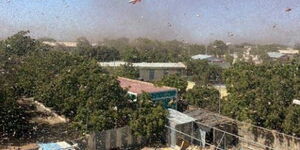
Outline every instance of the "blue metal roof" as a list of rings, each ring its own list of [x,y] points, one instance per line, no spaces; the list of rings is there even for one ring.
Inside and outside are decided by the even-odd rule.
[[[39,150],[61,150],[62,149],[61,146],[55,143],[48,143],[44,144],[38,144],[39,146]]]
[[[71,145],[65,142],[58,142],[54,143],[40,143],[38,144],[39,148],[39,150],[74,150]]]

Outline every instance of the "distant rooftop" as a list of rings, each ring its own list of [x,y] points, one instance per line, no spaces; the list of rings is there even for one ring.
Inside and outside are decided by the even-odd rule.
[[[222,59],[218,58],[215,57],[215,56],[203,54],[197,54],[199,55],[195,55],[191,57],[193,59],[198,60],[196,59],[203,60],[207,60],[211,62],[224,62]]]
[[[77,46],[77,42],[51,42],[45,41],[42,43],[52,46],[63,45],[67,47],[76,47]]]
[[[269,52],[267,53],[269,57],[274,58],[280,58],[286,55],[278,52]]]
[[[140,63],[133,63],[131,64],[135,67],[146,68],[186,68],[186,66],[182,63],[181,62],[175,63],[159,63],[155,62],[155,63],[142,62]],[[128,64],[128,62],[120,61],[116,61],[112,62],[101,62],[97,63],[101,66],[108,67],[117,67],[123,65]]]
[[[196,55],[192,56],[192,59],[196,59],[205,60],[210,58],[214,58],[213,57],[212,55],[201,54]]]
[[[120,82],[120,86],[125,89],[126,89],[130,92],[138,94],[142,94],[144,92],[148,93],[152,93],[168,91],[173,91],[178,89],[174,88],[173,88],[165,86],[159,87],[154,85],[154,84],[147,82],[136,80],[120,77],[118,77],[118,81]]]
[[[76,47],[77,46],[77,42],[70,42],[72,41],[66,42],[55,42],[43,41],[43,43],[48,45],[53,46],[63,45],[67,47]],[[96,46],[98,44],[94,43],[91,43],[92,46]]]
[[[291,55],[295,54],[299,54],[299,50],[289,49],[285,50],[279,50],[278,49],[279,53],[284,54],[291,54]]]

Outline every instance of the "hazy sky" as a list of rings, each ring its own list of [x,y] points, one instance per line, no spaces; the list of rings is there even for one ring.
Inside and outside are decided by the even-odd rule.
[[[216,39],[220,39],[225,41],[234,43],[243,42],[270,43],[275,43],[292,44],[296,42],[300,42],[300,0],[142,0],[142,2],[134,5],[128,3],[128,0],[0,0],[0,38],[4,38],[20,30],[30,30],[32,35],[36,37],[52,37],[58,40],[71,41],[80,36],[84,36],[95,42],[104,38],[110,38],[127,37],[131,38],[144,37],[155,39],[172,40],[172,39],[183,40],[193,42],[206,43]],[[290,12],[284,11],[288,8],[292,8]]]

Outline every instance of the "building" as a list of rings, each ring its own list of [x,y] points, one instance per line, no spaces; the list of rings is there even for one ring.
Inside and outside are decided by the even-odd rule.
[[[285,54],[284,54],[277,52],[268,52],[267,55],[273,60],[278,60],[285,61],[289,59],[289,57]]]
[[[147,81],[151,81],[160,80],[163,76],[171,74],[178,74],[181,76],[185,76],[186,74],[186,66],[182,63],[181,62],[175,63],[151,63],[143,62],[141,63],[132,63],[133,67],[136,67],[139,71],[139,75],[141,80]],[[99,62],[99,65],[105,67],[119,67],[119,66],[128,64],[128,62],[118,61],[114,61],[116,62]]]
[[[68,47],[76,47],[77,46],[77,42],[52,42],[44,41],[43,43],[50,46],[55,46],[62,45]]]
[[[214,57],[211,55],[201,54],[197,54],[199,55],[195,55],[191,57],[192,59],[197,60],[208,60]]]
[[[279,53],[289,55],[295,55],[299,54],[299,50],[289,49],[285,50],[279,50],[278,49]]]
[[[204,60],[208,61],[209,64],[212,64],[217,65],[223,68],[227,68],[230,67],[230,64],[223,59],[219,58],[216,58],[215,56],[203,54],[197,54],[199,55],[195,55],[191,57],[192,59],[197,60]]]
[[[136,80],[120,77],[118,77],[118,81],[120,82],[120,85],[122,88],[127,90],[129,95],[133,98],[131,99],[138,99],[138,96],[144,93],[148,93],[151,97],[151,100],[155,102],[161,102],[165,108],[169,108],[170,107],[175,108],[176,106],[175,101],[177,98],[177,89],[175,88],[165,86],[159,87],[154,85],[154,84],[142,81]]]
[[[44,44],[51,46],[57,46],[62,45],[66,47],[71,47],[72,48],[77,47],[77,42],[55,42],[43,41]],[[97,46],[97,43],[91,43],[92,46]]]
[[[292,59],[298,56],[299,56],[299,50],[289,49],[285,49],[287,50],[279,50],[278,49],[279,53],[286,55],[289,59]]]

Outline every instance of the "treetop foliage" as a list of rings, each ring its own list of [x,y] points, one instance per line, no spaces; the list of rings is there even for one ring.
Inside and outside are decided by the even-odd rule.
[[[187,80],[186,80],[182,77],[177,74],[171,74],[173,75],[168,75],[163,77],[161,80],[156,82],[157,85],[161,86],[165,86],[174,87],[178,89],[178,92],[180,96],[182,94],[185,93],[187,86],[188,85]]]
[[[223,108],[223,113],[237,119],[250,122],[263,127],[274,129],[281,131],[286,131],[286,133],[299,135],[300,133],[294,131],[299,131],[299,122],[296,120],[290,120],[295,114],[289,110],[294,107],[292,103],[293,99],[299,98],[299,80],[300,76],[299,71],[299,64],[292,63],[288,64],[268,64],[257,66],[245,63],[235,64],[234,67],[225,71],[223,75],[229,94]],[[292,125],[295,129],[291,129]]]
[[[96,61],[109,61],[114,60],[118,53],[114,48],[108,47],[92,47],[87,40],[83,38],[79,39],[78,47],[81,47],[83,54],[56,50],[55,47],[45,50],[45,45],[27,35],[30,32],[22,31],[5,40],[0,42],[0,105],[1,109],[0,116],[1,133],[0,137],[9,137],[14,136],[19,137],[28,133],[26,128],[29,123],[25,111],[17,101],[17,99],[23,96],[32,97],[56,111],[56,112],[69,118],[74,126],[82,132],[100,131],[123,126],[128,125],[138,110],[146,110],[152,112],[151,114],[144,113],[135,117],[134,119],[143,118],[151,118],[156,125],[154,127],[144,128],[146,135],[160,134],[153,128],[164,129],[164,122],[160,120],[166,120],[165,110],[161,106],[155,105],[142,105],[130,101],[126,91],[120,87],[119,82],[114,74],[110,74],[105,68],[101,68]],[[137,78],[138,74],[137,70],[130,65],[122,66],[118,74],[128,77]],[[144,122],[134,122],[135,125],[139,126]],[[133,130],[142,130],[133,128]]]

